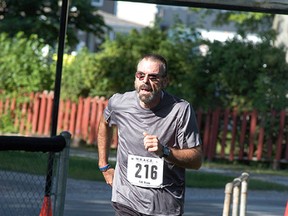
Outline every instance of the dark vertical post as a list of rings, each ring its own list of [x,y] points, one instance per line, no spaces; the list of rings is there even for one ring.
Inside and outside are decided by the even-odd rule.
[[[62,74],[63,58],[65,42],[68,14],[68,0],[62,0],[61,12],[60,23],[59,39],[58,46],[57,60],[56,71],[56,75],[54,89],[54,98],[52,116],[52,121],[51,136],[55,136],[57,132],[57,128],[58,112],[60,96],[61,82]]]
[[[52,114],[52,118],[51,137],[56,135],[57,131],[58,112],[60,96],[61,82],[62,74],[63,58],[65,42],[66,33],[68,16],[68,7],[69,9],[68,2],[70,0],[62,0],[61,10],[60,23],[60,28],[59,35],[57,59],[56,72],[54,91],[54,97]],[[49,153],[48,166],[46,179],[45,194],[46,196],[50,196],[52,183],[53,167],[54,157],[54,153]]]

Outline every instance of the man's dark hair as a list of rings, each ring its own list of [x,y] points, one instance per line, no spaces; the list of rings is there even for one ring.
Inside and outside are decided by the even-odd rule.
[[[163,75],[164,77],[167,76],[168,72],[168,68],[167,61],[164,57],[158,54],[150,53],[151,54],[146,54],[142,56],[143,57],[139,60],[138,64],[141,60],[146,59],[151,59],[152,61],[156,61],[161,63],[163,72]]]

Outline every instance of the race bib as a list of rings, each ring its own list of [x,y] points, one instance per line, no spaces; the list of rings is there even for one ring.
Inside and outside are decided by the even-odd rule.
[[[127,175],[128,181],[132,184],[137,186],[153,188],[160,188],[163,182],[163,168],[164,162],[163,158],[141,157],[143,156],[128,155],[128,160]]]

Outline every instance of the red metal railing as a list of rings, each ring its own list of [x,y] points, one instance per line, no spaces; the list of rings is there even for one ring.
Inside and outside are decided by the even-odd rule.
[[[248,160],[278,162],[288,162],[288,124],[285,124],[288,112],[284,110],[280,112],[273,111],[265,115],[265,117],[259,115],[257,111],[247,112],[239,112],[236,110],[224,109],[226,110],[217,109],[212,111],[204,112],[200,110],[196,110],[197,119],[202,138],[204,155],[207,160],[211,160],[218,158],[232,160]],[[13,117],[13,122],[14,126],[20,134],[26,135],[49,136],[50,132],[53,97],[53,93],[45,92],[41,93],[30,93],[29,100],[17,103],[18,99],[14,98],[10,98],[0,101],[0,117],[8,113]],[[66,130],[70,132],[74,138],[82,139],[90,145],[96,145],[97,134],[99,121],[107,102],[106,98],[92,97],[83,98],[81,96],[77,102],[73,102],[69,100],[60,100],[58,116],[58,132]],[[113,147],[117,147],[117,136],[114,136]]]

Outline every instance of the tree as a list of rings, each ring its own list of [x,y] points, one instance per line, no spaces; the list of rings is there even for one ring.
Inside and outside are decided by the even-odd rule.
[[[185,28],[182,24],[176,24],[170,32],[161,30],[156,26],[152,28],[147,28],[142,32],[134,31],[127,35],[117,37],[115,41],[111,41],[107,40],[103,45],[102,50],[97,54],[95,71],[95,83],[92,91],[97,95],[109,96],[115,92],[122,92],[133,89],[133,82],[134,76],[130,75],[135,71],[137,59],[144,53],[151,52],[157,52],[162,54],[168,59],[170,83],[168,89],[170,92],[180,96],[193,103],[195,107],[201,107],[205,109],[216,107],[230,108],[237,107],[240,109],[251,109],[255,108],[261,111],[265,111],[273,109],[279,110],[287,107],[288,103],[287,95],[288,84],[284,81],[288,79],[288,67],[285,61],[285,54],[284,50],[273,46],[269,37],[263,38],[261,42],[257,43],[250,42],[245,38],[235,38],[224,43],[218,42],[212,42],[201,40],[197,31],[193,28],[189,29]],[[209,47],[208,55],[202,55],[199,51],[199,46],[205,44]]]
[[[285,54],[284,50],[271,46],[270,40],[265,40],[258,43],[254,43],[235,38],[224,43],[216,42],[209,44],[209,51],[201,65],[202,69],[197,71],[200,80],[206,77],[207,87],[205,91],[206,95],[211,94],[209,98],[211,104],[221,107],[235,107],[248,110],[255,109],[265,112],[273,109],[278,110],[285,109],[288,105],[288,101],[287,97],[288,91],[288,84],[284,81],[288,79],[288,66],[285,60]],[[200,82],[199,85],[204,84]],[[195,87],[197,88],[197,82]]]
[[[52,89],[53,82],[55,73],[53,73],[54,69],[55,68],[51,68],[51,53],[44,53],[45,48],[48,48],[43,41],[36,36],[38,35],[32,35],[28,38],[25,37],[23,33],[20,32],[10,39],[7,34],[4,33],[0,34],[0,45],[1,49],[0,56],[0,84],[1,96],[9,96],[22,95],[22,93],[28,93],[38,91],[48,90]]]
[[[168,91],[191,102],[195,108],[211,109],[216,107],[231,108],[256,109],[264,112],[273,109],[279,110],[287,107],[288,103],[287,94],[288,85],[286,81],[288,77],[288,67],[285,61],[285,52],[281,49],[272,46],[268,38],[258,43],[253,43],[246,40],[235,38],[224,43],[216,42],[210,42],[202,40],[198,32],[192,28],[188,29],[181,24],[177,24],[169,31],[165,31],[157,26],[145,28],[141,31],[134,30],[126,35],[118,35],[114,41],[106,39],[98,53],[91,53],[86,49],[81,50],[76,56],[70,55],[64,55],[64,63],[61,95],[66,98],[76,99],[80,96],[102,96],[109,97],[116,92],[124,92],[134,89],[133,81],[138,59],[144,54],[153,52],[162,54],[167,58],[168,64],[170,84],[168,87]],[[27,93],[33,91],[51,90],[53,84],[55,61],[51,61],[53,54],[44,55],[45,43],[35,35],[27,39],[20,33],[13,38],[8,38],[7,34],[2,34],[0,38],[1,51],[0,56],[0,85],[6,92],[19,93]],[[204,56],[199,50],[199,45],[206,44],[210,49]]]
[[[153,52],[165,55],[168,60],[169,68],[169,76],[171,85],[167,88],[173,93],[178,94],[190,100],[194,98],[189,85],[189,81],[188,77],[197,63],[197,59],[198,53],[193,51],[198,46],[197,41],[198,41],[197,34],[193,36],[193,28],[189,34],[183,29],[181,25],[175,26],[175,33],[171,35],[168,31],[164,31],[157,26],[152,27],[148,27],[140,31],[132,30],[128,35],[118,34],[115,40],[111,40],[107,39],[102,45],[100,50],[95,54],[90,54],[83,49],[68,66],[64,66],[63,75],[63,82],[62,95],[69,93],[71,97],[74,92],[77,97],[81,95],[100,96],[110,97],[113,93],[129,91],[134,89],[134,76],[138,60],[144,54]]]
[[[87,48],[83,48],[78,52],[76,56],[72,55],[64,54],[63,65],[62,82],[61,89],[61,97],[66,99],[67,98],[72,99],[70,100],[76,101],[80,97],[86,97],[91,95],[90,93],[94,86],[92,86],[94,81],[95,71],[96,66],[97,68],[97,63],[95,59],[95,53],[90,53]]]
[[[215,26],[232,25],[236,28],[238,33],[243,34],[265,34],[271,31],[273,20],[275,16],[274,14],[263,13],[255,12],[233,11],[221,10],[209,9],[205,9],[191,8],[191,13],[197,13],[200,21],[199,22],[201,25],[201,20],[204,21],[208,16],[212,17],[212,21]]]
[[[254,33],[266,32],[266,31],[271,29],[274,17],[274,15],[273,14],[254,12],[231,11],[222,11],[219,13],[217,13],[216,17],[215,24],[219,25],[223,25],[229,23],[233,23],[236,27],[239,30]]]
[[[171,85],[167,88],[173,93],[178,94],[188,99],[191,99],[190,87],[188,87],[189,81],[188,76],[197,62],[198,53],[194,53],[193,49],[198,46],[198,39],[194,37],[192,33],[187,34],[181,26],[175,26],[174,34],[170,34],[168,31],[164,31],[157,25],[153,27],[144,29],[140,32],[135,30],[131,31],[128,35],[118,35],[116,39],[113,41],[108,40],[103,44],[102,49],[95,58],[98,65],[95,69],[95,79],[94,87],[91,93],[97,95],[110,96],[116,92],[122,92],[134,89],[134,75],[139,58],[144,54],[153,52],[163,54],[167,58],[169,66],[169,77]],[[193,28],[191,32],[195,31]]]
[[[127,35],[122,34],[118,34],[116,39],[112,41],[107,39],[101,47],[101,51],[96,55],[97,66],[95,69],[95,76],[94,80],[95,80],[91,94],[96,95],[102,95],[108,97],[117,91],[123,92],[135,89],[134,88],[133,81],[136,68],[137,62],[141,55],[145,53],[157,51],[162,40],[165,40],[165,33],[156,27],[157,28],[146,28],[141,31],[133,30]]]
[[[33,34],[39,35],[37,36],[42,39],[54,48],[58,39],[59,30],[60,8],[58,4],[62,1],[44,0],[31,0],[27,1],[7,0],[0,0],[0,32],[6,32],[11,37],[15,36],[20,31],[24,33],[28,37]],[[73,0],[69,8],[69,13],[67,31],[67,41],[70,46],[75,46],[78,42],[76,31],[81,30],[96,35],[99,39],[103,39],[105,31],[108,27],[106,26],[102,16],[97,14],[97,9],[91,5],[91,0]]]

